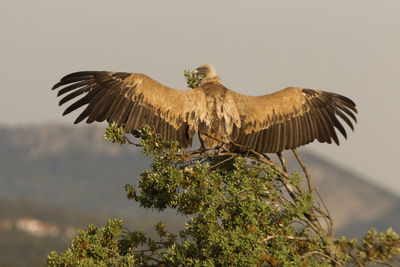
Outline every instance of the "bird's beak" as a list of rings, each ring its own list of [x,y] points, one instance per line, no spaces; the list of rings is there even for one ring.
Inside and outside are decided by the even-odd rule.
[[[198,69],[196,69],[192,71],[192,73],[197,74],[199,72]]]

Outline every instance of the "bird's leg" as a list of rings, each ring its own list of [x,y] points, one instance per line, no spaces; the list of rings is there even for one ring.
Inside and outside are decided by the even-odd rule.
[[[205,143],[204,145],[204,140],[200,137],[200,133],[199,136],[199,138],[201,146],[199,149],[200,153],[201,154],[205,154],[206,150]]]
[[[281,163],[283,171],[287,172],[287,166],[286,161],[281,152],[277,152],[277,155]]]

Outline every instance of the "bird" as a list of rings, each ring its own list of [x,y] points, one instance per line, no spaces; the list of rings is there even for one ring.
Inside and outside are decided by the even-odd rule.
[[[165,141],[178,141],[180,148],[189,148],[196,133],[198,133],[202,146],[210,150],[223,145],[239,147],[261,153],[276,153],[306,145],[316,140],[322,143],[339,143],[337,131],[347,138],[344,122],[354,131],[353,121],[357,122],[355,114],[357,114],[356,104],[350,99],[342,95],[326,91],[295,87],[289,87],[263,96],[248,96],[228,89],[217,75],[215,68],[210,64],[204,64],[192,71],[202,77],[201,85],[193,89],[179,90],[168,87],[141,73],[101,71],[82,71],[68,74],[52,87],[52,90],[58,89],[58,96],[63,96],[59,102],[60,106],[74,99],[74,102],[65,109],[63,116],[81,107],[86,106],[76,119],[75,124],[84,120],[88,123],[105,121],[123,126],[127,133],[135,133],[143,125],[147,125]]]

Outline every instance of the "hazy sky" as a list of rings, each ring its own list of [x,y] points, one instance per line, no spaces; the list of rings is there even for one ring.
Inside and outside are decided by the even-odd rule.
[[[400,156],[400,110],[400,0],[306,1],[227,1],[101,1],[97,0],[75,1],[38,0],[34,1],[1,0],[0,5],[0,69],[1,75],[0,124],[15,125],[54,122],[71,124],[77,113],[65,118],[61,117],[62,109],[58,107],[55,93],[50,91],[50,87],[65,74],[80,70],[104,70],[142,72],[169,86],[184,89],[183,69],[192,69],[204,63],[212,63],[227,87],[245,94],[258,95],[265,94],[290,86],[295,86],[332,91],[346,95],[355,101],[359,110],[358,123],[354,133],[350,133],[347,141],[341,139],[341,146],[314,143],[301,150],[311,150],[364,176],[376,183],[400,194],[400,176],[398,170]]]

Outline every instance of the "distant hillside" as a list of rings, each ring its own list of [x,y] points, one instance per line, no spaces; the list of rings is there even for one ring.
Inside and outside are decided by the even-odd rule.
[[[61,251],[65,251],[70,244],[72,238],[76,233],[77,227],[85,227],[90,221],[100,226],[105,224],[104,218],[98,214],[77,212],[79,211],[70,208],[60,207],[50,207],[38,204],[31,201],[21,200],[12,201],[0,198],[0,266],[28,267],[31,266],[44,266],[46,261],[46,257],[52,250]]]
[[[149,165],[149,159],[145,158],[140,152],[127,146],[121,147],[103,140],[104,131],[98,128],[90,127],[76,128],[52,125],[42,127],[0,128],[0,195],[14,198],[21,197],[35,199],[42,203],[48,203],[74,206],[82,210],[94,209],[107,210],[113,210],[117,207],[127,210],[133,205],[123,195],[123,186],[127,183],[133,183],[137,180],[139,172]]]
[[[124,195],[123,186],[127,183],[133,184],[137,183],[140,172],[150,165],[150,159],[145,157],[137,148],[107,143],[103,139],[104,129],[94,126],[70,127],[55,125],[45,125],[34,127],[0,127],[0,196],[12,199],[22,198],[35,200],[44,205],[58,205],[76,208],[81,211],[95,210],[112,215],[126,216],[138,222],[146,216],[151,217],[155,220],[160,218],[157,213],[144,211],[135,203],[127,200]],[[300,152],[310,171],[314,184],[318,186],[321,193],[326,201],[336,223],[337,233],[352,236],[358,236],[366,231],[372,225],[383,231],[391,225],[395,230],[400,231],[400,198],[370,183],[354,174],[311,154]],[[162,218],[176,222],[182,220],[170,212],[163,213]]]
[[[352,172],[333,164],[322,158],[310,153],[301,153],[303,159],[311,174],[313,185],[318,187],[319,191],[323,197],[335,222],[336,231],[336,235],[345,235],[349,237],[359,237],[364,234],[372,227],[374,227],[381,232],[392,226],[395,231],[400,232],[400,197],[380,187],[373,184]],[[296,166],[297,171],[301,168],[294,161],[293,157],[289,157],[290,166]]]

